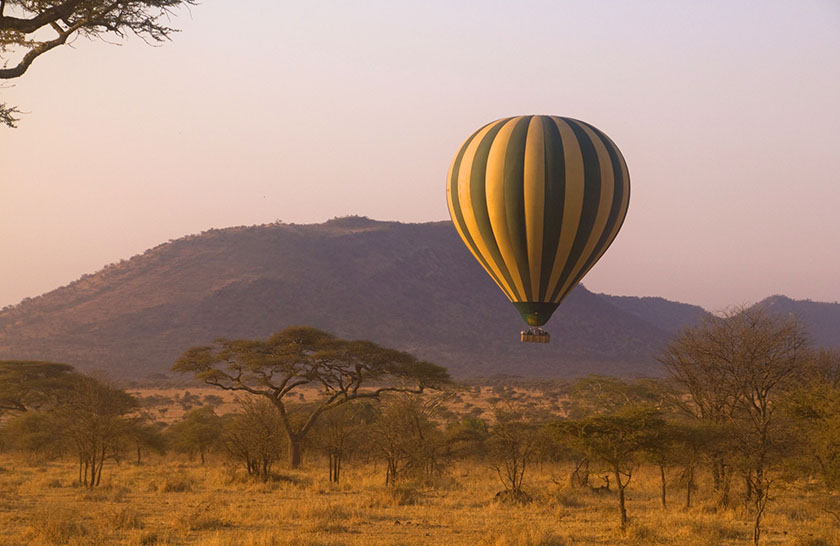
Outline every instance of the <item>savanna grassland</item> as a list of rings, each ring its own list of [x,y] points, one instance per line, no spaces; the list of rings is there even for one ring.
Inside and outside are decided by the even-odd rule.
[[[667,507],[661,507],[659,468],[645,463],[635,468],[627,492],[628,527],[621,531],[615,488],[605,486],[606,467],[592,465],[589,487],[573,487],[570,480],[575,462],[548,462],[544,453],[531,453],[525,468],[521,499],[507,500],[498,494],[505,489],[490,453],[446,460],[432,476],[409,476],[386,486],[386,466],[374,452],[357,445],[354,453],[344,462],[339,483],[330,481],[327,458],[314,446],[306,450],[302,467],[292,470],[281,459],[267,477],[250,476],[241,464],[216,445],[202,464],[196,455],[172,449],[161,455],[145,451],[139,464],[129,449],[120,460],[106,460],[99,487],[80,486],[78,464],[69,456],[42,457],[13,451],[0,455],[0,545],[206,545],[211,546],[421,544],[474,545],[661,544],[695,545],[752,544],[754,515],[737,483],[733,485],[731,506],[720,507],[708,471],[699,471],[689,510],[685,508],[686,485],[677,466],[666,470]],[[818,483],[803,478],[785,479],[779,474],[763,521],[762,544],[823,546],[840,544],[840,522],[825,509],[830,500]],[[561,390],[495,386],[472,386],[447,397],[437,410],[455,420],[468,416],[493,421],[493,409],[501,405],[528,408],[534,416],[551,408],[561,415],[570,402]],[[211,402],[220,415],[239,411],[233,394],[195,386],[189,389],[137,389],[130,391],[150,413],[176,424],[190,411]]]
[[[364,340],[347,341],[310,327],[291,327],[263,340],[219,340],[218,346],[189,348],[173,366],[190,388],[123,388],[111,382],[78,372],[65,363],[0,360],[0,545],[130,545],[474,545],[771,545],[840,546],[840,352],[812,349],[796,319],[748,309],[709,320],[674,339],[659,359],[670,377],[631,379],[593,375],[572,380],[519,381],[503,376],[469,384],[454,382],[443,367]]]
[[[0,462],[0,544],[73,545],[123,544],[130,545],[329,545],[398,544],[501,545],[629,544],[732,545],[752,543],[752,518],[744,505],[721,510],[705,493],[709,484],[702,483],[692,509],[682,509],[684,488],[673,487],[668,509],[659,505],[658,474],[650,467],[639,469],[628,489],[629,527],[621,534],[614,492],[570,488],[567,482],[572,466],[561,464],[535,464],[526,474],[524,489],[533,499],[522,503],[499,502],[495,494],[502,488],[494,470],[481,463],[458,463],[431,483],[406,482],[394,487],[384,486],[384,466],[362,462],[348,463],[340,484],[329,483],[326,462],[313,459],[300,470],[281,469],[267,481],[253,479],[221,458],[213,457],[203,464],[180,457],[155,457],[139,465],[128,462],[107,464],[101,485],[94,490],[78,487],[75,464],[66,460],[33,465],[16,456],[5,455]],[[766,514],[762,544],[836,545],[840,527],[823,508],[825,496],[805,483],[779,484]]]

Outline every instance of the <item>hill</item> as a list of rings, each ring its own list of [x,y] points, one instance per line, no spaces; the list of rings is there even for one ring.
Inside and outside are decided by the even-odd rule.
[[[698,306],[670,301],[660,297],[639,297],[603,295],[611,304],[624,311],[638,317],[663,330],[672,334],[694,325],[709,312]]]
[[[775,295],[761,301],[756,305],[764,307],[775,313],[795,315],[801,319],[805,326],[814,345],[824,347],[840,348],[840,303],[816,302],[809,300],[794,300],[782,295]]]
[[[118,377],[140,378],[168,370],[172,362],[188,347],[208,343],[218,337],[263,337],[288,325],[309,324],[348,338],[366,338],[411,352],[448,367],[457,376],[504,374],[551,377],[603,373],[623,375],[648,375],[661,373],[654,356],[671,334],[674,324],[688,325],[703,309],[656,298],[633,298],[597,295],[580,286],[564,302],[547,326],[553,337],[550,345],[521,344],[517,339],[521,324],[518,314],[467,251],[449,222],[407,224],[346,217],[315,225],[274,224],[213,230],[169,242],[0,312],[0,358],[46,359],[67,362],[85,370],[103,369]]]

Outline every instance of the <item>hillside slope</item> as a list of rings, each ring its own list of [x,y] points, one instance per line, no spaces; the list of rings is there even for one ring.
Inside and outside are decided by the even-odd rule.
[[[704,316],[709,313],[700,306],[670,301],[660,297],[642,297],[624,296],[602,295],[613,305],[622,310],[640,318],[667,332],[676,333],[686,328],[694,325]]]
[[[816,302],[809,300],[796,300],[780,295],[775,295],[761,301],[756,305],[761,306],[775,313],[796,315],[802,320],[814,345],[824,347],[836,348],[840,349],[840,303]]]
[[[47,359],[71,363],[83,369],[105,369],[117,376],[137,378],[165,370],[188,347],[209,342],[218,337],[263,337],[288,325],[310,324],[344,337],[368,339],[407,350],[448,367],[455,375],[470,376],[503,373],[528,376],[572,376],[595,372],[628,375],[659,374],[654,355],[670,335],[661,317],[675,313],[684,318],[696,313],[695,307],[664,301],[667,312],[648,302],[640,307],[622,298],[594,294],[578,286],[546,326],[553,336],[551,345],[522,344],[517,340],[521,324],[518,314],[467,251],[449,222],[406,224],[347,217],[316,225],[276,224],[213,230],[167,243],[0,313],[0,358]]]

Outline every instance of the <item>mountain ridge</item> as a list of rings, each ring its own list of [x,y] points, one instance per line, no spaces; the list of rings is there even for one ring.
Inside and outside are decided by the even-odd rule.
[[[0,357],[59,360],[86,369],[104,369],[117,376],[136,378],[165,371],[186,348],[211,342],[215,337],[259,338],[292,324],[309,324],[343,337],[368,339],[405,350],[448,367],[455,376],[506,374],[553,377],[605,373],[621,375],[661,375],[655,356],[676,330],[690,325],[706,312],[699,307],[656,298],[598,295],[579,285],[566,299],[547,326],[553,342],[540,348],[518,342],[519,315],[464,247],[450,222],[408,223],[375,221],[362,217],[345,217],[318,224],[271,224],[215,229],[167,242],[42,295],[0,311]]]

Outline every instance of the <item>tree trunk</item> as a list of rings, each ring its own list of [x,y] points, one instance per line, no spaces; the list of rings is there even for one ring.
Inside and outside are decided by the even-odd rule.
[[[137,464],[138,466],[141,465],[141,447],[138,445],[136,449],[137,455]]]
[[[386,485],[395,485],[397,472],[397,464],[395,459],[389,458],[387,462],[386,479]]]
[[[328,455],[329,461],[329,479],[330,483],[335,481],[334,474],[334,459],[335,457],[333,453],[329,453]]]
[[[91,456],[86,460],[85,467],[85,476],[84,485],[88,488],[93,488],[95,479],[96,471],[96,453],[95,450]]]
[[[722,485],[722,489],[720,498],[720,502],[721,506],[726,507],[730,507],[730,494],[731,474],[724,477]]]
[[[714,460],[713,468],[714,486],[715,491],[718,495],[718,504],[723,507],[728,507],[730,504],[730,496],[731,474],[727,469],[725,464],[722,458],[719,457]]]
[[[330,474],[330,482],[335,483],[339,483],[339,479],[341,460],[341,452],[329,452]]]
[[[625,489],[620,484],[618,488],[619,503],[621,523],[621,530],[624,531],[626,530],[627,522],[627,514],[625,500]]]
[[[692,490],[694,486],[694,468],[695,467],[691,466],[686,469],[686,500],[685,509],[688,510],[691,505],[691,498]]]
[[[98,469],[96,477],[96,484],[97,488],[100,484],[102,471],[104,465],[105,453],[105,447],[103,447],[101,451]]]
[[[754,545],[758,546],[761,533],[761,522],[769,496],[769,492],[770,482],[763,479],[763,468],[760,467],[757,471],[753,488],[755,512],[754,529]]]
[[[589,459],[585,457],[577,462],[575,470],[572,473],[570,477],[570,484],[574,487],[580,487],[589,486]]]
[[[752,471],[748,471],[744,477],[745,489],[745,501],[749,503],[752,499],[753,494],[752,479]]]
[[[622,484],[620,473],[616,469],[614,472],[617,484],[621,523],[621,529],[623,533],[626,529],[627,523],[627,515],[625,499],[625,489],[627,484]]]
[[[753,532],[754,546],[758,546],[761,534],[761,523],[764,510],[766,506],[766,492],[762,491],[756,491],[755,505],[756,511]]]
[[[300,467],[301,463],[301,441],[299,437],[289,436],[289,464],[292,469],[296,469]]]
[[[664,465],[659,465],[661,482],[660,485],[660,496],[661,504],[662,508],[666,508],[666,481],[665,470]]]

